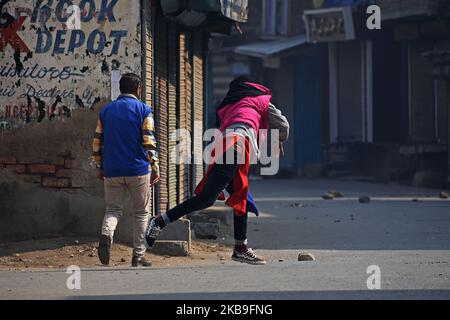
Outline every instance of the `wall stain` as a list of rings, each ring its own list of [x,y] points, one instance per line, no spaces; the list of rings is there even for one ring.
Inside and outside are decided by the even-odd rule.
[[[20,59],[20,54],[21,54],[19,49],[17,49],[14,53],[14,58],[16,66],[16,71],[18,75],[24,70],[24,67]]]
[[[8,13],[3,11],[4,6],[9,2],[12,0],[1,0],[0,5],[0,27],[5,28],[9,28],[16,20],[15,18]]]
[[[85,106],[82,100],[79,95],[76,95],[75,100],[76,103],[80,108],[85,109]]]
[[[113,60],[112,61],[112,70],[119,70],[121,65],[121,62],[115,59]]]
[[[45,116],[45,102],[40,99],[36,97],[35,96],[35,100],[38,104],[39,114],[37,121],[39,123],[40,123],[44,120]]]
[[[27,124],[31,122],[32,104],[32,100],[30,96],[28,94],[27,96],[27,108],[25,112],[25,121]]]
[[[95,110],[95,105],[101,101],[101,98],[100,97],[96,97],[91,107],[90,106],[90,110]]]
[[[28,53],[27,54],[23,61],[25,62],[33,58],[33,52],[31,51]]]
[[[72,116],[72,111],[66,106],[61,107],[63,108],[63,115],[67,117],[67,118],[71,118]]]
[[[56,99],[56,101],[52,104],[51,109],[51,114],[49,118],[51,120],[53,120],[56,116],[57,115],[56,112],[57,105],[62,102],[62,100],[61,96],[57,96]]]
[[[102,65],[101,70],[104,75],[109,75],[110,69],[108,64],[106,60],[106,57],[103,61]]]

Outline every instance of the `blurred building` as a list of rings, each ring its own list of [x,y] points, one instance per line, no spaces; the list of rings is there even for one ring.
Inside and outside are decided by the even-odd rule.
[[[450,178],[449,143],[449,103],[448,94],[450,5],[448,1],[426,0],[405,1],[397,0],[324,0],[312,1],[266,0],[250,2],[249,24],[244,27],[244,36],[237,35],[226,39],[215,38],[210,50],[209,69],[212,86],[209,91],[209,117],[213,117],[214,108],[226,93],[227,85],[234,76],[243,73],[255,74],[274,91],[274,102],[287,114],[292,125],[292,138],[287,147],[287,156],[282,162],[283,171],[309,177],[324,176],[381,181],[395,181],[425,186],[444,187]],[[370,30],[366,24],[371,14],[366,10],[373,3],[381,8],[381,30]]]
[[[323,5],[306,12],[306,22],[309,26],[309,39],[317,43],[327,43],[329,54],[329,133],[328,142],[324,147],[324,162],[327,174],[334,176],[357,176],[370,177],[380,181],[394,180],[424,186],[444,187],[448,183],[449,171],[449,114],[448,81],[444,78],[449,69],[441,66],[442,58],[448,48],[450,36],[450,7],[448,1],[425,0],[407,1],[392,0],[364,1],[344,1],[322,1]],[[381,30],[369,30],[367,23],[368,16],[367,9],[372,2],[381,8]],[[332,35],[321,32],[337,17],[342,18],[343,24],[341,29]],[[319,20],[319,25],[312,26]]]

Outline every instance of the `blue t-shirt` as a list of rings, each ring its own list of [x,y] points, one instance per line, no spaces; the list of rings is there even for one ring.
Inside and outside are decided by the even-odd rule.
[[[144,119],[152,113],[151,107],[132,97],[128,96],[120,96],[117,100],[112,102],[103,108],[100,113],[100,119],[103,129],[103,144],[102,157],[104,174],[106,178],[121,177],[128,177],[141,176],[149,174],[149,163],[146,151],[143,146],[143,132],[142,128]]]

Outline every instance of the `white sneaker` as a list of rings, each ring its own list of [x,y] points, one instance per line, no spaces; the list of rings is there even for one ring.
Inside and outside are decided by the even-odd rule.
[[[159,226],[156,225],[156,219],[154,216],[150,221],[147,228],[145,235],[145,244],[148,249],[154,248],[153,247],[162,230]]]
[[[231,259],[237,262],[245,263],[253,265],[266,265],[267,261],[263,259],[256,256],[253,250],[249,248],[247,251],[243,252],[239,252],[235,250]]]

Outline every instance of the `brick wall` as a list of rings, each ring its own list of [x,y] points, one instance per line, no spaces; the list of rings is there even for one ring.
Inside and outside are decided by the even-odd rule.
[[[12,155],[0,155],[0,168],[3,168],[20,176],[21,180],[41,186],[42,188],[61,189],[78,189],[72,183],[74,163],[75,159],[69,150],[56,155],[52,160],[45,163],[23,161]]]

